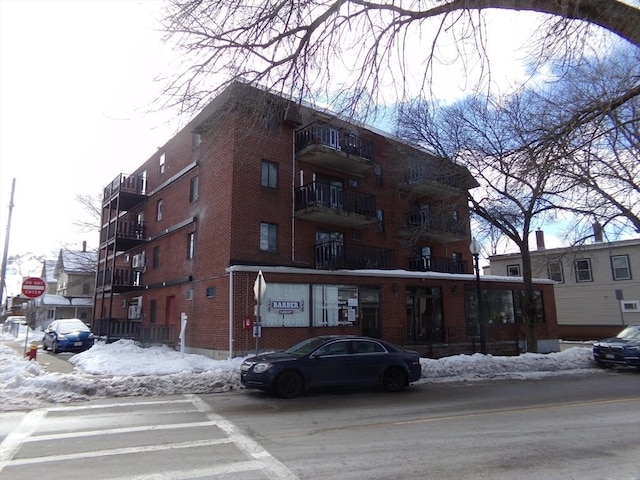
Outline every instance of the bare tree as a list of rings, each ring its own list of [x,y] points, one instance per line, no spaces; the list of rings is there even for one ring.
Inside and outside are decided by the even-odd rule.
[[[446,108],[435,110],[427,102],[419,100],[402,108],[398,117],[399,135],[414,143],[429,147],[442,156],[454,159],[467,167],[480,186],[469,193],[468,199],[475,215],[487,225],[486,230],[494,235],[496,230],[515,244],[521,253],[524,289],[520,299],[527,330],[528,347],[533,351],[537,350],[536,324],[539,317],[536,305],[536,294],[534,290],[529,240],[531,233],[547,219],[553,216],[568,193],[566,186],[556,174],[555,150],[544,150],[530,147],[535,144],[531,133],[541,127],[540,122],[546,117],[540,108],[545,108],[546,104],[539,104],[537,109],[532,108],[530,92],[526,91],[503,100],[469,98]]]
[[[101,219],[102,215],[101,204],[102,197],[100,193],[98,194],[76,194],[76,200],[82,207],[85,213],[85,217],[74,221],[74,225],[82,232],[99,232]]]
[[[537,46],[538,59],[558,53],[565,57],[578,56],[594,32],[610,32],[640,47],[640,10],[635,6],[617,0],[461,0],[388,2],[379,0],[300,0],[257,2],[250,0],[217,1],[201,0],[169,0],[164,23],[168,39],[180,47],[183,63],[176,76],[168,79],[166,103],[191,111],[198,109],[213,95],[233,80],[240,79],[257,82],[276,91],[289,93],[294,98],[332,102],[332,108],[351,114],[368,113],[384,102],[384,91],[393,90],[394,100],[417,94],[412,87],[420,87],[423,93],[429,89],[435,63],[453,61],[452,57],[443,53],[445,45],[466,62],[467,71],[471,71],[471,64],[480,64],[480,76],[486,86],[491,81],[486,42],[491,30],[485,22],[485,12],[492,10],[527,11],[541,13],[536,39],[529,44]],[[417,85],[411,85],[410,77],[417,79]]]

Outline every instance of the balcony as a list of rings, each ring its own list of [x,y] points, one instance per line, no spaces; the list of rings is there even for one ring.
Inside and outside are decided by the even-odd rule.
[[[117,267],[114,269],[108,268],[106,270],[98,270],[96,286],[98,290],[105,291],[111,291],[115,293],[120,293],[139,290],[145,288],[140,283],[139,273],[128,267]]]
[[[414,238],[427,239],[440,242],[448,242],[468,239],[467,222],[453,217],[453,212],[443,212],[438,214],[434,214],[425,209],[416,209],[407,214],[405,221],[405,226],[400,233],[402,236]]]
[[[102,228],[100,234],[100,246],[115,240],[119,251],[125,251],[130,249],[145,242],[145,227],[144,223],[137,220],[132,220],[122,217],[117,219],[113,219],[107,226]]]
[[[296,132],[295,137],[295,147],[298,160],[319,166],[343,172],[351,175],[362,176],[374,166],[374,145],[372,141],[361,139],[358,135],[345,131],[340,130],[328,124],[320,123],[313,123]]]
[[[324,182],[315,181],[298,188],[295,192],[295,217],[306,220],[352,228],[364,228],[377,221],[375,196]]]
[[[338,241],[330,241],[314,245],[315,269],[395,269],[394,251],[387,249],[383,249],[378,247],[361,245],[346,245],[342,242]]]
[[[403,188],[420,196],[426,195],[439,198],[446,198],[463,194],[469,189],[478,186],[477,182],[472,178],[468,172],[461,167],[451,162],[450,165],[440,166],[425,164],[420,164],[409,167],[406,172],[404,178]]]
[[[446,273],[472,273],[468,266],[467,262],[463,260],[454,260],[450,258],[442,257],[437,257],[429,255],[425,255],[421,256],[417,256],[409,259],[409,270],[414,271],[428,271]]]
[[[104,188],[103,195],[103,208],[109,208],[113,210],[125,211],[129,210],[143,201],[145,197],[145,181],[144,177],[124,174],[121,173],[108,185]]]

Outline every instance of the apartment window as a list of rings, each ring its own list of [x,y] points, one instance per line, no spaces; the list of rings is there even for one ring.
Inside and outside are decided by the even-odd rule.
[[[378,187],[382,187],[383,185],[382,172],[380,165],[376,165],[374,168],[375,178],[375,185]]]
[[[206,297],[209,298],[213,298],[215,294],[215,287],[211,286],[206,288]]]
[[[454,272],[455,273],[465,273],[464,265],[463,263],[462,254],[459,252],[453,252],[452,257]]]
[[[579,259],[574,261],[574,265],[576,278],[576,281],[580,283],[583,282],[590,282],[593,280],[592,277],[591,264],[590,259]]]
[[[278,188],[278,165],[277,163],[265,160],[262,160],[261,180],[261,184],[263,187],[274,188]]]
[[[560,283],[564,283],[562,264],[560,261],[553,261],[548,263],[547,270],[548,268],[548,278],[555,281]]]
[[[507,271],[507,276],[514,277],[519,277],[521,276],[520,265],[516,264],[510,264],[512,265],[507,265],[506,269]]]
[[[277,248],[277,225],[264,222],[260,224],[260,250],[265,251],[272,252],[276,252]]]
[[[198,148],[201,142],[201,135],[198,133],[193,133],[192,138],[192,149],[194,149]]]
[[[165,153],[162,153],[159,160],[159,171],[160,175],[164,174],[165,170],[165,163],[166,157]]]
[[[196,176],[191,179],[190,184],[189,202],[192,203],[198,199],[198,176]]]
[[[377,225],[377,230],[379,234],[384,233],[384,211],[379,209],[377,211],[376,209]]]
[[[631,275],[629,259],[628,255],[618,255],[611,257],[611,261],[613,277],[614,280],[629,280],[632,278]]]
[[[157,300],[155,299],[151,299],[150,304],[150,323],[156,323],[157,317]]]
[[[159,257],[160,247],[156,245],[153,249],[152,258],[152,267],[155,269],[159,267]]]
[[[187,236],[187,259],[191,259],[194,258],[195,248],[195,234],[190,232]]]
[[[163,202],[162,200],[158,200],[157,202],[156,215],[156,220],[159,221],[162,219],[163,213]]]

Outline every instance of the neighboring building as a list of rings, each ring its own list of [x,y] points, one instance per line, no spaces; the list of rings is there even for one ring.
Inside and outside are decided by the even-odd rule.
[[[321,334],[366,334],[410,346],[430,356],[478,350],[478,322],[475,278],[472,267],[467,190],[478,186],[465,168],[399,142],[389,136],[237,82],[216,98],[190,123],[130,174],[120,174],[105,188],[96,285],[94,331],[111,341],[128,336],[144,343],[179,343],[181,319],[187,317],[184,341],[189,352],[221,357],[263,349],[281,348],[308,337]],[[505,319],[486,328],[488,350],[514,353],[523,348],[524,330],[516,301],[523,282],[505,277],[482,277],[483,305],[491,298],[500,303]],[[543,280],[535,285],[541,297],[538,333],[541,351],[558,350],[553,282]],[[254,284],[260,271],[267,288],[261,298],[261,336],[256,343],[252,333],[255,305]]]
[[[87,251],[85,242],[82,250],[61,249],[57,260],[44,260],[41,275],[47,285],[47,293],[33,302],[35,307],[35,325],[44,328],[54,319],[73,318],[78,318],[89,324],[93,318],[93,306],[97,258],[97,253],[93,251]]]
[[[640,322],[640,239],[604,242],[596,229],[595,242],[577,247],[545,249],[543,232],[537,231],[537,250],[531,252],[533,276],[555,280],[555,299],[557,308],[558,330],[560,338],[570,340],[590,340],[614,336],[626,325]],[[522,271],[521,254],[508,254],[489,257],[491,274],[500,274],[519,277]]]

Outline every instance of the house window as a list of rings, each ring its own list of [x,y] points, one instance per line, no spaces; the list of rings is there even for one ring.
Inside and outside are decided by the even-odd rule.
[[[187,236],[187,259],[191,259],[194,258],[195,248],[195,234],[190,232]]]
[[[512,265],[507,265],[506,269],[507,271],[507,276],[514,277],[520,277],[521,275],[520,269],[520,265],[516,264],[510,264]]]
[[[189,202],[191,203],[195,202],[198,198],[198,176],[196,176],[191,179],[190,184]]]
[[[159,221],[162,219],[163,213],[163,202],[162,200],[158,200],[157,202],[156,215],[156,220]]]
[[[260,250],[265,251],[272,252],[276,252],[277,248],[277,225],[264,222],[260,224]]]
[[[265,160],[262,160],[261,180],[261,184],[263,187],[274,188],[278,188],[278,165],[277,163]]]
[[[159,253],[160,249],[159,246],[155,246],[153,249],[152,267],[155,269],[159,267]]]
[[[90,292],[90,284],[86,282],[84,282],[82,288],[82,294],[84,295],[88,295]]]
[[[159,160],[159,173],[160,175],[164,174],[165,170],[165,163],[166,157],[165,153],[162,153]]]
[[[574,265],[576,277],[576,281],[579,283],[584,282],[591,282],[592,280],[591,264],[590,259],[579,259],[574,261]]]
[[[562,264],[560,261],[553,261],[548,263],[548,278],[555,281],[560,283],[564,283]]]
[[[611,257],[611,261],[613,277],[613,280],[629,280],[632,278],[630,268],[629,259],[628,255],[618,255]]]

